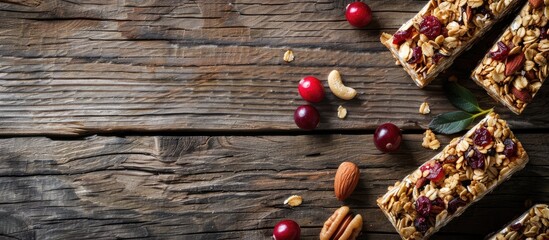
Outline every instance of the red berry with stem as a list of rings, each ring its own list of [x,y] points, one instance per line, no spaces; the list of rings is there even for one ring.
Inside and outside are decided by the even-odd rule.
[[[275,225],[273,232],[273,238],[276,240],[299,240],[300,238],[300,234],[301,232],[300,227],[296,222],[292,220],[287,219],[279,222]]]
[[[319,79],[316,78],[311,76],[307,76],[300,80],[298,87],[298,90],[300,95],[304,100],[315,103],[322,101],[325,95],[324,87],[323,86]]]
[[[302,105],[297,108],[294,113],[294,121],[298,127],[302,129],[309,130],[315,129],[318,125],[320,121],[320,115],[317,109],[314,107],[310,105]]]
[[[398,150],[400,146],[402,138],[401,130],[398,127],[391,123],[386,123],[379,126],[376,130],[374,134],[374,144],[380,151],[385,152],[394,152]]]
[[[348,22],[353,26],[360,28],[367,26],[371,21],[372,19],[372,12],[370,8],[366,3],[357,1],[358,2],[353,2],[348,5],[347,4],[345,15]]]

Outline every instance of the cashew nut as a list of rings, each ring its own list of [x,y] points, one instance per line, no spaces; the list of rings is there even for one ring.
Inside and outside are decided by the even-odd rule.
[[[337,70],[332,70],[334,71],[331,71],[328,77],[328,83],[329,87],[333,94],[340,98],[344,100],[350,100],[354,98],[357,94],[357,92],[354,88],[346,87],[342,82],[342,80],[340,74]]]

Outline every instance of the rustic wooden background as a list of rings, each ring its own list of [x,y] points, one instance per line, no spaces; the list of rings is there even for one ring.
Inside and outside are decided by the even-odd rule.
[[[343,203],[364,216],[365,224],[361,239],[399,239],[397,235],[374,202],[394,182],[437,153],[421,147],[421,134],[434,115],[454,110],[442,92],[440,78],[424,89],[418,89],[378,41],[381,31],[393,32],[423,6],[427,1],[407,0],[367,0],[374,12],[374,22],[362,31],[351,27],[344,19],[343,10],[349,0],[223,0],[0,0],[0,177],[0,239],[96,239],[100,238],[211,239],[268,239],[276,222],[288,217],[300,223],[304,239],[316,239],[324,220]],[[509,17],[470,51],[461,56],[441,79],[457,73],[461,83],[473,91],[485,108],[492,107],[509,122],[531,157],[528,166],[437,234],[433,239],[481,239],[527,209],[532,203],[549,202],[549,115],[547,111],[549,88],[544,86],[524,113],[518,117],[491,99],[466,76],[509,21]],[[357,89],[360,95],[354,100],[345,102],[330,94],[318,107],[322,116],[319,129],[311,132],[299,131],[293,122],[293,110],[304,102],[297,93],[297,83],[301,77],[312,74],[323,80],[332,69],[340,70],[346,84]],[[332,182],[335,170],[341,161],[354,161],[362,171],[358,190],[344,203],[337,201],[333,195]],[[404,146],[399,153],[388,155],[375,150],[372,140],[373,129],[383,122],[393,122],[404,130]],[[303,195],[304,205],[294,208],[283,206],[284,199],[293,194]],[[432,114],[424,116],[416,112],[423,101],[430,102]],[[281,59],[286,49],[294,50],[297,60],[288,64]],[[350,111],[346,120],[337,119],[336,108],[342,104]],[[439,136],[444,146],[452,136]]]

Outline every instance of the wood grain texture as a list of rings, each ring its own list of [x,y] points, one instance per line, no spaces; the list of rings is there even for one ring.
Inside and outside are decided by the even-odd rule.
[[[15,4],[31,7],[35,7],[41,4],[42,2],[42,0],[0,0],[0,2]]]
[[[347,85],[358,89],[359,97],[346,103],[329,93],[325,101],[317,105],[322,114],[321,129],[371,130],[381,123],[391,121],[406,129],[425,128],[432,117],[417,114],[419,105],[427,99],[434,115],[454,109],[442,94],[440,79],[423,90],[418,89],[377,39],[382,31],[393,32],[427,2],[403,0],[393,1],[371,0],[370,5],[374,12],[374,22],[365,30],[354,29],[344,20],[343,9],[348,1],[336,0],[293,1],[233,0],[194,1],[188,0],[109,1],[89,0],[51,0],[34,7],[0,3],[0,131],[0,135],[73,135],[130,131],[296,131],[292,116],[296,107],[305,103],[297,94],[297,83],[303,76],[314,75],[324,80],[332,69],[339,69]],[[462,79],[463,83],[474,91],[484,107],[497,106],[496,110],[517,129],[535,129],[549,127],[546,106],[549,102],[548,91],[544,87],[523,115],[518,117],[494,101],[468,79]],[[494,38],[479,43],[472,53],[458,59],[448,74],[457,73],[465,78]],[[350,112],[346,121],[338,120],[336,114],[338,105],[345,105]],[[296,60],[288,64],[282,60],[283,53],[289,47],[296,53]]]
[[[387,187],[403,177],[437,152],[421,148],[421,135],[406,134],[402,151],[396,154],[380,154],[373,145],[370,135],[336,135],[231,137],[183,136],[161,137],[90,137],[84,140],[63,141],[44,138],[20,138],[0,139],[0,238],[17,239],[87,239],[108,238],[195,239],[268,239],[275,223],[284,218],[295,219],[302,225],[304,239],[316,239],[324,220],[341,204],[346,204],[366,218],[362,239],[399,239],[395,231],[375,204],[375,199],[386,191]],[[522,141],[531,158],[530,163],[521,171],[435,235],[434,239],[478,239],[495,230],[526,209],[525,203],[549,202],[549,189],[546,183],[549,178],[549,139],[539,134],[518,134],[518,138]],[[353,161],[361,168],[361,177],[356,192],[344,203],[338,202],[333,194],[333,176],[341,161]],[[283,205],[283,200],[294,193],[304,197],[303,205],[291,209]],[[450,138],[441,138],[442,144],[447,144]]]

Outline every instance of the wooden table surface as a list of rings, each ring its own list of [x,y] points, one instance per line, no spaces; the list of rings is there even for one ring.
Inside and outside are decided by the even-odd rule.
[[[521,116],[517,116],[490,98],[467,77],[476,63],[511,19],[504,20],[471,50],[458,58],[453,66],[425,89],[418,89],[379,42],[380,32],[393,32],[428,2],[417,0],[367,0],[374,12],[374,22],[364,30],[354,29],[344,20],[343,11],[349,0],[116,0],[1,0],[0,10],[0,239],[109,239],[141,238],[164,239],[269,239],[275,223],[288,217],[301,225],[303,239],[316,239],[324,221],[338,207],[345,203],[365,218],[361,239],[400,239],[374,202],[391,185],[438,152],[421,148],[422,133],[434,115],[455,110],[442,91],[440,80],[454,74],[478,97],[482,107],[493,107],[507,121],[530,155],[530,164],[436,234],[432,239],[481,239],[527,209],[531,203],[549,203],[549,87],[543,87],[532,103]],[[309,132],[298,130],[292,119],[294,109],[305,103],[297,94],[297,82],[305,75],[315,75],[324,81],[332,69],[340,70],[346,84],[358,90],[358,98],[345,102],[330,94],[317,106],[322,116],[320,128]],[[348,200],[341,202],[333,196],[333,179],[336,168],[344,160],[359,164],[361,172],[358,188]],[[397,154],[383,154],[375,149],[372,139],[373,130],[383,122],[393,122],[404,130],[403,147]],[[293,209],[282,204],[292,194],[302,195],[305,203]],[[430,102],[432,114],[418,115],[418,107],[424,101]],[[291,48],[297,57],[293,63],[283,62],[282,55]],[[337,119],[338,105],[344,105],[350,112],[345,120]],[[453,136],[438,135],[444,146]]]

